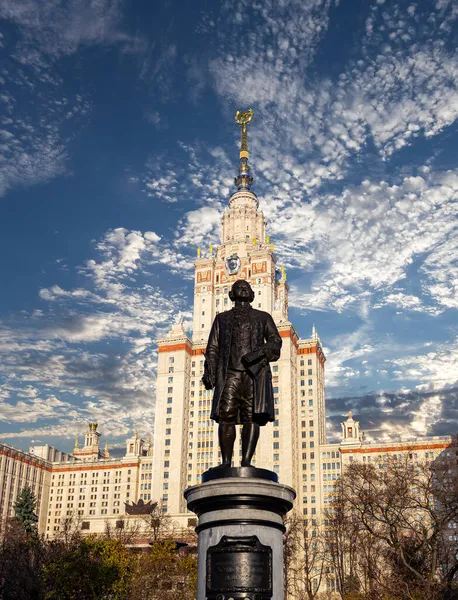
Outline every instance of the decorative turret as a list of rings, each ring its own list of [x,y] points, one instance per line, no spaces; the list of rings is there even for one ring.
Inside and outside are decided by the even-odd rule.
[[[351,411],[349,411],[347,420],[341,423],[342,431],[342,445],[361,445],[364,435],[360,430],[360,424],[353,419],[353,415]]]
[[[75,445],[73,455],[79,460],[87,461],[104,460],[109,458],[107,444],[104,451],[101,450],[99,445],[101,434],[97,431],[98,423],[90,423],[85,434],[84,446],[80,449],[77,437],[75,440]]]
[[[144,440],[139,437],[137,429],[134,429],[133,436],[126,440],[126,456],[141,456],[145,455],[143,448],[145,443]]]

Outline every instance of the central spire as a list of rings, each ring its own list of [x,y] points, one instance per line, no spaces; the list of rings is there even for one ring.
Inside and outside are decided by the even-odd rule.
[[[250,107],[248,112],[241,113],[240,111],[236,111],[235,120],[237,124],[241,125],[241,142],[240,157],[239,174],[234,180],[238,190],[242,190],[244,189],[249,190],[253,182],[253,178],[250,174],[250,167],[248,163],[248,159],[249,155],[248,150],[248,145],[247,126],[252,120],[254,112]]]

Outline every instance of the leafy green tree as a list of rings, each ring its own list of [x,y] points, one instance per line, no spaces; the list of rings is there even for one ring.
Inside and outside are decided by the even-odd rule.
[[[149,552],[139,556],[137,561],[136,574],[133,583],[130,600],[194,600],[197,592],[197,556],[177,550],[177,543],[171,540],[153,542]]]
[[[28,487],[24,487],[21,492],[16,501],[13,508],[14,508],[15,515],[14,520],[20,522],[26,533],[37,533],[37,526],[38,518],[35,512],[36,508],[37,500],[32,490]]]
[[[49,543],[48,557],[42,569],[42,578],[45,600],[128,600],[129,594],[134,561],[134,557],[123,544],[120,540],[110,539],[99,539],[91,536],[66,545],[58,541]]]

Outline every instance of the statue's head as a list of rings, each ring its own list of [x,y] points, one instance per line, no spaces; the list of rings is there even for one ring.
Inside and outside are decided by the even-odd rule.
[[[229,298],[234,302],[238,300],[246,302],[253,302],[255,295],[248,281],[242,280],[238,280],[233,284],[229,294]]]

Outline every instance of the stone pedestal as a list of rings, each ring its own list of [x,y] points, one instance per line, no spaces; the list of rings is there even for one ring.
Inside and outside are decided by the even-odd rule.
[[[283,517],[292,508],[295,492],[292,488],[278,483],[276,475],[269,471],[252,467],[213,469],[204,474],[202,484],[187,489],[184,494],[189,509],[198,515],[198,587],[197,600],[280,600],[284,599],[283,560]]]

